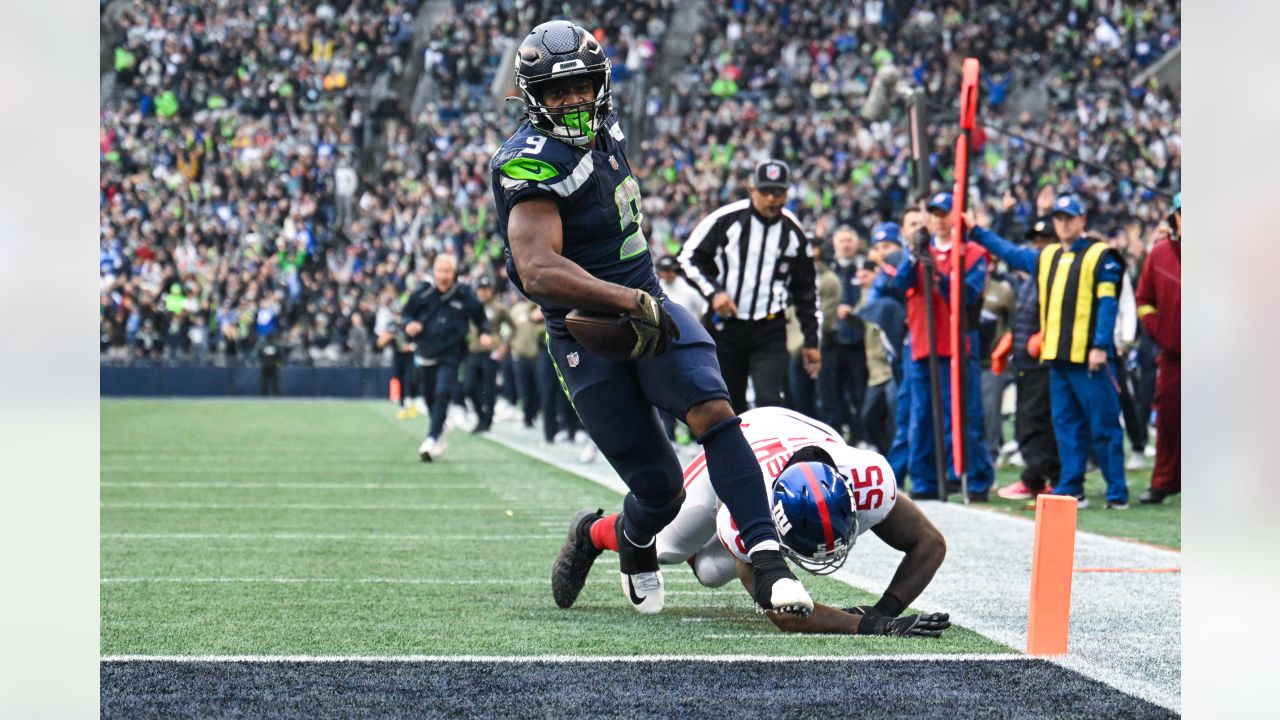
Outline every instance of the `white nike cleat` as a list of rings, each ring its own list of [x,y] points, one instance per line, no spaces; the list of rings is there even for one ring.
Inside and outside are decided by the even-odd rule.
[[[768,611],[761,610],[761,612],[775,612],[806,616],[815,608],[813,601],[803,586],[798,580],[783,578],[773,583],[770,601],[772,608]]]
[[[619,566],[623,593],[634,609],[643,614],[657,614],[664,608],[664,583],[657,559],[656,548],[656,541],[651,540],[647,546],[637,547],[624,532],[625,514],[615,521],[615,530],[618,546]]]
[[[447,447],[447,440],[445,436],[440,437],[442,438],[437,439],[431,452],[432,460],[439,459],[445,451]]]
[[[621,582],[624,594],[634,609],[643,614],[656,614],[662,611],[664,607],[664,582],[661,570],[653,572],[638,573],[632,576],[621,572]]]
[[[812,599],[784,561],[781,552],[777,550],[759,550],[751,554],[753,578],[753,596],[759,613],[778,613],[797,615],[805,618],[812,612],[814,605]]]

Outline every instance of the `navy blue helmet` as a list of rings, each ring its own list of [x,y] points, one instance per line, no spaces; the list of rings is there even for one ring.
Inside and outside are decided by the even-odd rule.
[[[525,104],[531,123],[539,130],[571,145],[582,146],[595,137],[612,111],[610,83],[611,63],[594,37],[583,28],[562,19],[541,24],[534,28],[517,49],[515,60],[516,85]],[[595,98],[589,101],[553,107],[546,105],[544,91],[549,84],[576,78],[585,78],[591,80]]]
[[[795,456],[774,481],[772,494],[773,514],[784,554],[803,569],[820,575],[832,573],[843,565],[857,532],[857,513],[847,480],[837,471],[829,455],[817,448],[803,448],[796,456],[822,458],[796,460]]]

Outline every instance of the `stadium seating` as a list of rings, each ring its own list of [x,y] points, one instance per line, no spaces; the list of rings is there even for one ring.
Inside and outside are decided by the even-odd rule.
[[[948,121],[953,115],[960,58],[978,56],[984,66],[984,122],[973,181],[979,198],[992,206],[1011,191],[1014,223],[1033,216],[1039,188],[1071,189],[1093,201],[1096,230],[1127,239],[1136,254],[1163,213],[1150,190],[1090,166],[1107,166],[1157,188],[1180,186],[1180,90],[1151,78],[1136,88],[1130,82],[1180,42],[1180,14],[1177,2],[1097,3],[1089,10],[1023,0],[947,2],[712,2],[691,15],[697,23],[672,23],[679,4],[666,0],[607,3],[453,3],[437,18],[416,1],[332,0],[266,8],[247,1],[145,4],[115,0],[103,10],[104,96],[101,111],[101,347],[103,362],[240,362],[270,333],[291,363],[340,364],[371,353],[374,338],[388,327],[411,280],[436,252],[455,251],[468,271],[501,273],[501,251],[488,184],[488,157],[518,121],[518,111],[493,96],[505,54],[527,26],[570,6],[613,56],[616,92],[631,138],[630,158],[643,190],[647,233],[656,256],[675,251],[707,209],[742,194],[745,170],[767,155],[787,157],[797,172],[791,205],[816,238],[827,238],[840,223],[864,230],[899,215],[907,200],[903,124],[866,122],[858,115],[877,65],[891,61],[930,91],[936,103],[936,183],[949,183]],[[369,331],[350,331],[355,312]]]

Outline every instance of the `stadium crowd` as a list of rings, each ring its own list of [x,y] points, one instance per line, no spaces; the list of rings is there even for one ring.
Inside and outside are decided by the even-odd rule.
[[[789,205],[818,244],[829,246],[838,228],[851,227],[866,247],[879,223],[899,220],[909,200],[905,125],[899,116],[873,123],[859,115],[878,67],[889,62],[933,97],[935,187],[949,188],[959,61],[970,55],[983,61],[983,124],[975,143],[974,197],[1004,237],[1019,238],[1060,192],[1087,198],[1091,229],[1111,241],[1135,274],[1156,239],[1169,233],[1166,196],[1180,188],[1180,92],[1142,73],[1180,41],[1180,3],[1176,0],[975,1],[813,0],[785,3],[730,0],[707,3],[689,58],[668,78],[654,72],[673,28],[674,1],[471,3],[460,0],[416,42],[413,29],[418,0],[327,0],[291,3],[225,0],[193,3],[131,3],[110,35],[116,89],[101,109],[101,349],[104,361],[238,362],[271,345],[285,363],[391,364],[399,312],[416,284],[430,281],[435,256],[456,254],[463,278],[490,278],[503,305],[520,308],[505,280],[487,173],[491,154],[518,123],[519,109],[493,99],[510,51],[533,21],[566,14],[593,32],[613,60],[614,95],[629,127],[642,114],[628,154],[643,193],[644,226],[655,259],[674,254],[705,213],[745,194],[746,176],[768,156],[788,160],[795,174]],[[383,125],[368,116],[367,89],[379,76],[401,77],[418,51],[435,90],[416,115]],[[512,404],[564,414],[545,398],[553,384],[517,382],[517,360],[507,354],[497,383]],[[1132,347],[1129,365],[1152,364],[1139,336]],[[384,145],[380,166],[361,161],[373,144]]]

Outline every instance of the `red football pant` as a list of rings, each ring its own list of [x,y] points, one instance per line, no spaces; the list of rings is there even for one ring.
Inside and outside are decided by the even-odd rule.
[[[1168,494],[1179,493],[1181,488],[1180,427],[1180,358],[1163,352],[1159,354],[1155,396],[1157,406],[1156,429],[1156,459],[1152,477],[1152,488]]]

